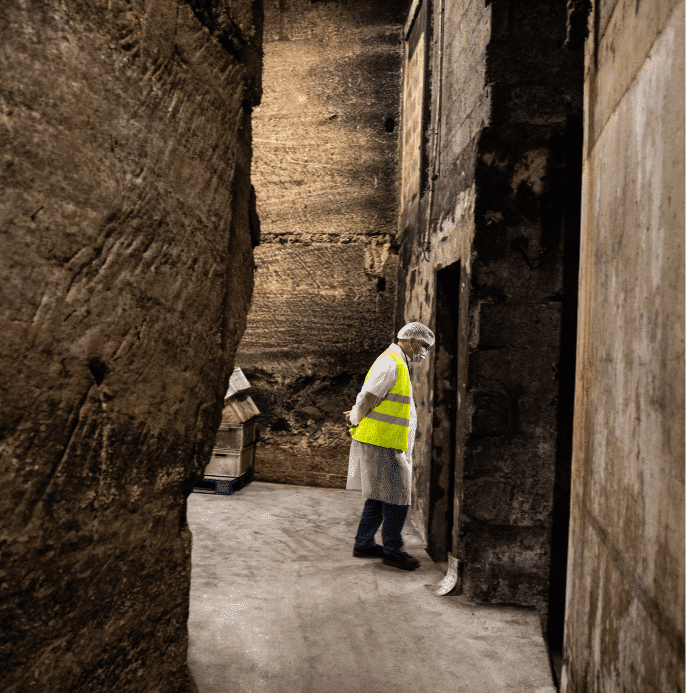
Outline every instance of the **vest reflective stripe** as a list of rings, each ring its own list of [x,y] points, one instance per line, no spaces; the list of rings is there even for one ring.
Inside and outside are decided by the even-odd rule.
[[[390,392],[386,395],[385,399],[391,401],[401,403],[410,404],[411,400],[410,396],[406,396],[395,394]]]
[[[395,424],[409,427],[409,418],[402,418],[385,414],[383,414],[373,410],[367,414],[368,418],[384,422],[391,424]]]
[[[389,356],[396,362],[397,368],[396,380],[386,397],[370,412],[365,416],[357,427],[349,429],[352,437],[359,441],[379,446],[406,451],[409,443],[409,423],[411,408],[411,387],[408,368],[403,359],[390,349],[382,353],[379,357]],[[365,383],[371,374],[371,367],[365,378]]]

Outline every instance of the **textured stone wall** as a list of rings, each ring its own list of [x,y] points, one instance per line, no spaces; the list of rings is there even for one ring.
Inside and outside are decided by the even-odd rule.
[[[369,366],[392,339],[397,257],[395,242],[397,211],[397,150],[401,47],[400,30],[404,3],[372,0],[321,3],[299,0],[287,3],[271,0],[265,7],[264,99],[255,113],[255,152],[254,177],[263,243],[256,251],[255,295],[237,360],[253,386],[253,398],[262,412],[255,473],[257,479],[328,486],[345,486],[350,441],[341,412],[351,408]]]
[[[485,64],[490,34],[491,10],[484,2],[445,2],[442,41],[439,16],[434,2],[430,7],[428,24],[434,26],[430,55],[432,96],[425,126],[430,135],[424,146],[423,157],[431,172],[421,192],[402,208],[396,319],[396,328],[411,320],[420,320],[439,333],[436,314],[440,289],[436,282],[436,272],[460,262],[461,288],[455,304],[460,313],[454,321],[463,338],[457,342],[463,354],[457,360],[457,383],[466,383],[466,348],[468,341],[468,280],[471,273],[471,250],[474,231],[474,174],[476,161],[474,141],[490,119],[490,94],[485,82]],[[434,390],[436,381],[441,382],[442,364],[451,362],[453,349],[437,342],[432,360],[411,373],[418,412],[418,427],[413,460],[413,519],[418,528],[424,532],[432,555],[439,560],[453,547],[453,538],[436,541],[429,530],[436,509],[443,517],[439,522],[448,521],[454,498],[447,499],[450,478],[454,478],[454,497],[460,499],[462,483],[461,464],[467,421],[464,394],[455,413],[456,420],[443,427],[435,420],[441,412],[443,400],[457,400],[457,395],[449,385],[445,393]],[[445,507],[434,509],[437,500],[432,479],[443,479],[437,490]],[[430,187],[434,169],[437,176],[433,192]],[[428,215],[438,218],[427,228]],[[440,45],[444,47],[441,67]],[[440,93],[440,133],[438,125]]]
[[[675,693],[684,691],[684,104],[684,1],[649,3],[619,0],[596,4],[590,21],[591,33],[586,43],[585,116],[579,330],[567,608],[562,690],[568,693],[591,693],[611,691]]]
[[[552,647],[561,646],[568,523],[579,250],[579,213],[583,55],[564,48],[567,21],[566,2],[495,4],[485,79],[491,86],[491,122],[479,137],[476,168],[475,230],[469,307],[470,321],[469,386],[471,422],[464,458],[464,484],[460,523],[460,550],[465,561],[465,590],[481,599],[532,604],[549,613],[543,623]]]
[[[253,280],[252,244],[258,231],[250,204],[251,109],[260,98],[261,8],[251,1],[46,2],[5,2],[0,9],[0,140],[2,144],[0,214],[2,295],[0,299],[0,460],[0,654],[3,692],[74,691],[180,692],[189,690],[186,657],[191,536],[185,518],[185,499],[209,458],[235,350],[246,321]]]
[[[582,57],[565,49],[566,3],[446,2],[442,23],[439,3],[432,3],[431,108],[427,118],[426,181],[421,197],[402,209],[398,323],[415,318],[431,324],[444,342],[437,344],[433,361],[426,369],[414,369],[413,380],[420,417],[419,439],[414,458],[414,522],[425,531],[430,551],[439,560],[450,549],[460,558],[464,593],[480,601],[527,603],[548,610],[553,525],[558,501],[563,507],[569,472],[573,374],[580,170],[576,164],[581,148]],[[556,579],[564,581],[565,544],[555,559],[563,562]],[[557,596],[561,634],[563,596]]]

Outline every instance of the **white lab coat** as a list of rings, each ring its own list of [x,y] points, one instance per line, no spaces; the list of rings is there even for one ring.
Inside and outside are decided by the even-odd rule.
[[[411,401],[408,450],[404,451],[372,445],[352,439],[346,488],[361,491],[364,497],[400,505],[411,505],[412,454],[417,424],[416,408],[412,395],[412,386],[410,382],[410,395]],[[397,377],[397,364],[389,355],[376,360],[371,372],[358,396],[350,417],[353,423],[359,423],[356,407],[361,401],[366,391],[378,397],[385,397],[392,387]],[[400,347],[395,343],[388,348],[397,354],[409,365],[409,361]]]

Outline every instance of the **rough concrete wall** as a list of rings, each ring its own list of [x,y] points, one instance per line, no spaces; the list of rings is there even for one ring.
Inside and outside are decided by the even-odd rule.
[[[262,412],[255,476],[261,480],[344,487],[350,440],[344,425],[342,411],[350,409],[369,366],[391,340],[398,252],[394,246],[397,212],[396,192],[398,96],[400,69],[400,2],[363,0],[321,3],[298,0],[287,3],[273,1],[266,3],[264,97],[255,114],[255,153],[254,176],[263,242],[256,252],[257,269],[254,301],[237,359],[253,386],[253,398]]]
[[[415,499],[412,517],[425,529],[430,544],[437,482],[449,461],[444,450],[454,444],[454,546],[463,566],[463,590],[474,599],[547,606],[555,486],[560,448],[561,374],[564,365],[573,374],[573,349],[562,356],[561,343],[571,315],[572,341],[575,309],[575,236],[578,232],[573,191],[580,186],[569,164],[580,148],[582,58],[563,49],[566,26],[565,3],[446,2],[442,85],[438,86],[439,3],[434,3],[432,77],[432,109],[436,108],[439,89],[442,101],[439,131],[434,109],[429,120],[436,134],[428,141],[429,179],[437,166],[433,198],[429,185],[415,208],[404,208],[401,268],[399,313],[404,318],[435,320],[435,270],[459,261],[462,274],[458,304],[458,393],[442,389],[443,345],[437,345],[434,370],[416,371],[416,399],[427,414],[433,401],[433,416],[420,417],[420,437],[414,460]],[[448,439],[450,427],[434,425],[446,397],[458,398],[454,443]],[[427,218],[431,222],[428,248],[424,241]],[[565,394],[570,396],[573,378]]]
[[[673,693],[684,691],[684,292],[684,2],[647,3],[619,0],[596,6],[586,47],[584,172],[578,356],[568,588],[563,684],[566,693],[602,693],[612,691]]]
[[[185,498],[209,458],[233,356],[245,324],[254,276],[249,222],[250,110],[259,100],[261,23],[259,3],[243,0],[220,2],[68,2],[48,1],[3,3],[1,10],[0,103],[2,276],[0,365],[2,400],[0,440],[0,653],[3,691],[110,691],[173,692],[189,690],[186,657],[191,536],[185,518]]]
[[[443,76],[439,87],[439,31],[434,27],[431,56],[432,96],[429,126],[432,133],[428,143],[428,154],[436,145],[440,157],[431,211],[428,190],[402,209],[400,259],[396,327],[412,320],[418,320],[438,330],[435,320],[436,270],[460,261],[463,281],[459,302],[460,315],[457,322],[464,337],[467,329],[468,281],[471,271],[471,248],[474,230],[474,177],[476,162],[474,151],[476,139],[490,118],[490,94],[485,81],[486,52],[490,35],[491,9],[485,2],[445,2]],[[418,408],[418,427],[413,460],[413,522],[428,540],[430,513],[432,466],[442,468],[446,462],[440,459],[433,460],[434,446],[450,449],[449,433],[441,428],[433,430],[432,404],[434,400],[435,367],[445,360],[445,345],[436,343],[434,358],[411,373],[415,401]],[[465,398],[457,408],[458,426],[455,444],[461,452],[465,436]],[[466,351],[457,362],[457,383],[466,383]],[[429,244],[430,254],[424,252],[427,220],[430,214],[433,220]],[[442,101],[440,135],[436,123],[436,112],[439,89]],[[461,497],[462,474],[455,469],[455,496]],[[433,173],[434,159],[431,155],[428,165]],[[466,339],[461,339],[459,344],[466,347]],[[430,16],[437,17],[435,6]],[[462,453],[456,459],[459,467]]]
[[[464,461],[464,491],[461,520],[461,554],[465,559],[464,591],[485,600],[524,603],[546,608],[551,577],[551,535],[556,502],[566,507],[570,461],[578,253],[580,172],[576,163],[580,154],[583,56],[563,48],[566,31],[566,3],[519,2],[495,4],[486,78],[491,85],[492,111],[490,126],[481,134],[477,152],[474,259],[471,276],[469,382],[471,425]],[[564,550],[554,560],[563,562],[557,578],[564,579]]]

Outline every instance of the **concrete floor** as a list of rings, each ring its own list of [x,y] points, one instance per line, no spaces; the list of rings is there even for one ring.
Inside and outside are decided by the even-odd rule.
[[[188,501],[188,520],[193,533],[192,574],[189,625],[189,667],[199,693],[505,693],[555,693],[537,616],[532,610],[510,607],[475,606],[459,596],[433,597],[424,585],[437,585],[444,576],[425,552],[419,534],[407,523],[404,533],[405,549],[420,559],[420,568],[411,573],[383,565],[380,559],[360,559],[352,557],[352,544],[364,500],[358,492],[255,482],[231,496],[192,493]]]

